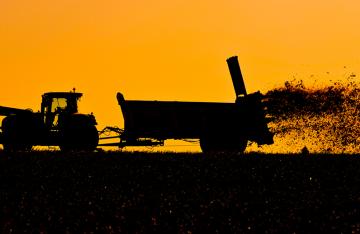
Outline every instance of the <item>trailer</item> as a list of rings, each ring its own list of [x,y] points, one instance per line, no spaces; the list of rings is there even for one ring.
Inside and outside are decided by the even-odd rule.
[[[263,99],[263,95],[259,92],[247,94],[237,57],[235,56],[227,59],[229,69],[235,91],[236,97],[234,103],[207,102],[158,101],[132,100],[126,100],[123,94],[119,92],[116,97],[122,111],[124,122],[124,129],[116,129],[106,128],[101,133],[108,131],[116,131],[120,140],[118,143],[99,144],[103,146],[110,145],[122,147],[129,146],[144,146],[163,145],[165,140],[170,139],[199,139],[201,148],[203,152],[221,151],[232,151],[243,152],[246,148],[249,141],[253,141],[260,145],[273,143],[273,134],[269,131]],[[113,137],[104,137],[100,139],[108,139]]]

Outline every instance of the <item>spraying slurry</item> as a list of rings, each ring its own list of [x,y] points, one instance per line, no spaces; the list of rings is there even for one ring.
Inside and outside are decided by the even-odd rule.
[[[283,153],[298,153],[303,150],[307,150],[313,153],[360,153],[360,84],[352,80],[356,75],[351,75],[347,82],[336,82],[331,85],[323,87],[305,87],[302,81],[296,81],[286,82],[284,87],[276,88],[267,92],[266,96],[267,98],[268,113],[273,117],[273,121],[269,125],[275,135],[275,144],[270,146],[266,146],[259,149],[254,145],[249,147],[249,150],[258,150],[266,152]]]

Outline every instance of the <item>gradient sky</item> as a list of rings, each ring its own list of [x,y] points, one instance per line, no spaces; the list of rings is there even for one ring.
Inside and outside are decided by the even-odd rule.
[[[215,1],[211,0],[130,0],[105,0],[101,1],[89,0],[0,0],[0,105],[39,109],[42,92],[50,91],[69,91],[74,87],[84,94],[80,108],[83,113],[94,112],[101,127],[108,125],[122,126],[122,116],[115,97],[117,91],[121,91],[127,99],[213,101],[234,101],[234,93],[226,62],[227,57],[238,55],[248,91],[266,91],[294,77],[313,83],[315,79],[325,83],[332,79],[341,79],[360,70],[360,2],[355,0],[328,0],[312,1],[275,0],[271,1],[255,0],[248,1],[236,0]]]

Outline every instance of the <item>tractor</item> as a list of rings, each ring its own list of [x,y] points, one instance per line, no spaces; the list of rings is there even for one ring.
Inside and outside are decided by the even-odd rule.
[[[99,139],[96,125],[97,123],[94,114],[82,114],[78,113],[78,102],[83,94],[74,91],[70,92],[49,92],[42,95],[41,112],[34,112],[30,109],[22,109],[0,106],[0,116],[5,116],[2,122],[0,138],[0,144],[1,142],[5,151],[26,151],[31,150],[33,146],[59,146],[61,150],[66,151],[80,150],[93,151],[97,147]]]

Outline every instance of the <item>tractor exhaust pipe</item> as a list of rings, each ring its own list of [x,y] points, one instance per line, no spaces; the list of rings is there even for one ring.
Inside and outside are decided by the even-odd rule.
[[[246,96],[247,94],[243,78],[240,68],[237,56],[232,56],[234,57],[231,57],[226,60],[228,65],[232,80],[236,95],[236,98],[240,96]]]

